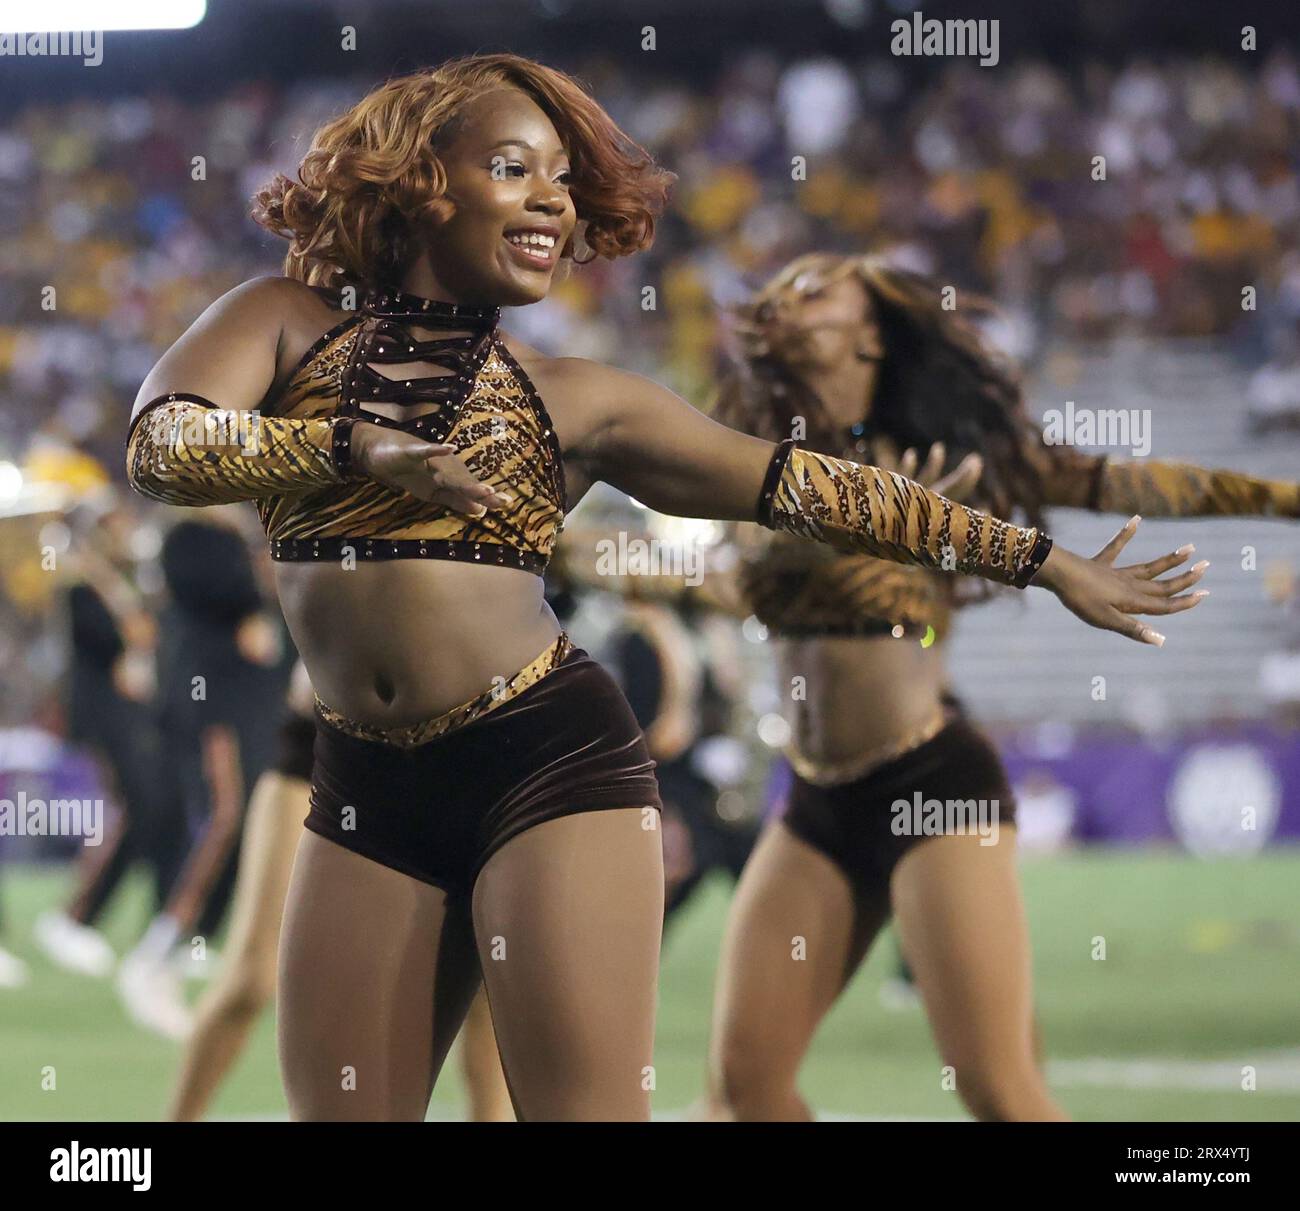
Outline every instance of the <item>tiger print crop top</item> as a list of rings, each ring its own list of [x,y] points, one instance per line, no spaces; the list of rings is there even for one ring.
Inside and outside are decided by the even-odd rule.
[[[268,537],[272,559],[283,561],[379,560],[425,558],[507,566],[542,575],[564,522],[566,491],[560,443],[540,395],[499,334],[500,308],[448,303],[393,291],[371,291],[351,315],[315,341],[282,389],[255,413],[221,409],[200,397],[172,394],[151,402],[133,419],[127,442],[128,477],[137,491],[168,503],[194,505],[253,499]],[[349,459],[351,428],[360,420],[455,446],[471,475],[514,499],[509,506],[473,518],[356,474]]]

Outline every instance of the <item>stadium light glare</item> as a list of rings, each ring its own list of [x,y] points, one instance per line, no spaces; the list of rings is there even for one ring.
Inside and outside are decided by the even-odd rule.
[[[47,0],[35,5],[31,0],[0,0],[0,33],[48,33],[65,32],[188,29],[200,23],[206,15],[207,0]]]

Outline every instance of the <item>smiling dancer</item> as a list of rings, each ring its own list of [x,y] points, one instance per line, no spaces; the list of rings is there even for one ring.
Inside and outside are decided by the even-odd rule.
[[[664,880],[653,762],[614,680],[567,639],[544,601],[542,574],[566,512],[600,479],[665,513],[761,523],[833,544],[1015,585],[1042,584],[1087,623],[1159,643],[1136,613],[1171,613],[1195,605],[1143,566],[1123,570],[1069,553],[1042,534],[963,508],[899,476],[725,429],[652,380],[580,359],[544,357],[499,330],[499,307],[540,301],[578,238],[609,259],[648,247],[671,181],[568,76],[512,55],[471,56],[385,84],[319,131],[294,183],[282,177],[259,195],[260,221],[290,239],[285,278],[256,279],[216,301],[165,354],[141,387],[127,435],[127,475],[141,493],[182,506],[255,499],[272,546],[281,605],[316,692],[317,732],[310,813],[291,876],[280,956],[280,1054],[294,1119],[419,1119],[482,972],[513,1101],[520,1119],[647,1119]]]
[[[947,695],[943,643],[915,643],[922,635],[945,637],[957,599],[955,580],[859,555],[839,555],[774,536],[743,563],[735,595],[780,639],[782,684],[804,676],[807,695],[793,702],[793,785],[784,817],[766,829],[732,902],[719,976],[710,1064],[714,1115],[751,1119],[811,1118],[796,1088],[797,1073],[817,1026],[864,959],[878,931],[894,915],[944,1062],[954,1067],[962,1099],[980,1119],[1051,1119],[1065,1117],[1046,1090],[1035,1056],[1029,945],[1015,861],[1015,803],[996,751]],[[1019,385],[963,318],[942,309],[940,283],[886,267],[877,259],[814,254],[787,265],[741,312],[746,356],[741,371],[722,386],[715,415],[756,435],[777,438],[802,416],[812,448],[831,454],[856,456],[869,449],[910,475],[929,448],[921,479],[935,479],[946,461],[956,465],[936,485],[1004,514],[1018,507],[1037,525],[1044,504],[1166,516],[1300,513],[1300,486],[1151,460],[1128,464],[1049,445],[1024,416]],[[897,831],[894,804],[922,800],[986,801],[996,814],[995,844],[974,833],[931,836]],[[1098,557],[1111,559],[1135,531],[1135,517]],[[1171,581],[1180,593],[1199,580],[1206,563]],[[807,961],[791,962],[791,937],[807,937]],[[1180,563],[1191,547],[1147,566],[1156,573]]]

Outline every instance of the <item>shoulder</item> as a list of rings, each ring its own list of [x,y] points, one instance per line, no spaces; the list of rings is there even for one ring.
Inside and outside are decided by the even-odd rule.
[[[513,337],[505,337],[506,347],[544,396],[557,395],[576,404],[608,402],[612,400],[656,393],[668,394],[667,389],[646,376],[585,358],[548,356]]]
[[[337,293],[281,276],[262,276],[243,282],[215,300],[199,318],[197,324],[206,325],[216,323],[281,330],[287,333],[326,320],[337,311]]]
[[[201,318],[216,314],[226,317],[276,318],[305,303],[308,298],[316,298],[315,292],[304,284],[281,276],[263,276],[248,280],[236,286],[215,300]]]

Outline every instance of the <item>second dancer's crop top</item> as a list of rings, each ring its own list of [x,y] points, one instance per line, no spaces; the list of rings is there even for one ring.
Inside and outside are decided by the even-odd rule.
[[[254,499],[275,560],[334,561],[352,552],[357,560],[432,558],[544,571],[564,520],[566,493],[560,444],[539,393],[498,334],[500,308],[447,303],[392,291],[367,293],[355,313],[316,340],[281,391],[256,413],[222,409],[199,397],[173,393],[150,402],[132,421],[127,444],[128,476],[138,491],[169,503],[200,505]],[[349,457],[350,430],[359,419],[454,446],[475,479],[513,497],[513,504],[475,519],[352,473]],[[397,378],[377,368],[429,363],[448,371]],[[241,448],[245,458],[224,458],[220,477],[209,473],[222,448]],[[373,411],[372,406],[396,406],[397,417]]]

